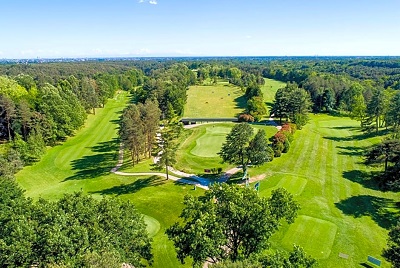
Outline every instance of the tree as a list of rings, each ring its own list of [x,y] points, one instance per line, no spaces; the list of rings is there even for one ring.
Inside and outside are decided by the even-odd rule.
[[[90,267],[90,265],[102,265],[125,262],[130,263],[136,267],[143,267],[152,262],[151,245],[143,218],[130,203],[117,199],[105,199],[97,200],[79,193],[65,195],[59,200],[54,202],[41,199],[34,203],[29,199],[25,198],[22,191],[13,180],[0,179],[0,267],[28,267],[35,262],[45,268],[53,263],[52,267]],[[108,261],[97,254],[109,257]]]
[[[303,249],[299,246],[294,245],[294,249],[288,254],[281,251],[277,251],[273,253],[262,254],[261,256],[253,255],[249,258],[235,262],[229,260],[223,261],[219,263],[212,266],[214,268],[259,268],[264,267],[273,268],[277,267],[286,268],[311,268],[317,266],[317,261],[313,258],[311,256],[307,256]]]
[[[221,150],[218,154],[222,157],[223,162],[227,162],[233,164],[241,165],[244,173],[245,173],[249,164],[252,164],[257,166],[262,164],[271,160],[271,150],[268,146],[264,131],[260,130],[255,137],[251,139],[253,135],[253,130],[251,126],[247,123],[239,123],[233,127],[230,133],[226,137],[226,142],[222,146]]]
[[[141,156],[144,152],[146,136],[145,135],[145,130],[144,123],[141,119],[140,114],[140,108],[134,104],[130,104],[124,111],[121,120],[119,133],[122,141],[125,147],[130,151],[133,165],[139,162]],[[139,105],[142,106],[142,104]]]
[[[213,263],[228,259],[235,261],[259,253],[268,248],[268,241],[272,234],[278,230],[283,218],[289,223],[295,220],[299,206],[290,193],[283,189],[274,190],[270,198],[259,197],[256,191],[251,188],[244,188],[237,185],[219,184],[213,184],[203,197],[186,196],[184,200],[184,208],[180,216],[184,223],[176,223],[166,230],[166,235],[174,242],[179,260],[184,263],[186,257],[193,257],[194,265],[198,266],[207,260]]]
[[[366,152],[365,157],[365,163],[368,165],[384,164],[384,172],[387,172],[388,168],[388,163],[399,163],[400,159],[400,140],[394,139],[396,140],[385,140],[381,143],[377,144],[373,146]]]
[[[12,120],[17,117],[15,104],[12,99],[5,95],[1,95],[0,98],[0,116],[4,116],[6,122],[7,128],[7,136],[10,142],[12,139],[11,132],[11,128]]]
[[[254,117],[255,121],[259,121],[262,119],[263,115],[267,114],[267,110],[266,106],[262,97],[253,97],[247,101],[247,113],[248,113]]]
[[[387,92],[383,89],[381,88],[377,88],[379,89],[376,89],[370,101],[368,102],[367,107],[367,114],[371,122],[375,121],[375,131],[378,132],[379,128],[386,119],[386,114],[388,110],[389,100],[389,96]]]
[[[156,101],[146,100],[145,104],[141,107],[140,113],[141,115],[141,119],[143,123],[145,136],[145,151],[147,151],[149,159],[151,157],[152,149],[156,142],[156,135],[159,128],[161,112]]]
[[[399,224],[390,230],[387,242],[387,246],[388,248],[384,250],[383,254],[386,260],[390,262],[393,266],[394,267],[400,267],[400,224]]]
[[[177,141],[181,133],[182,129],[182,124],[175,120],[170,121],[165,121],[166,123],[160,130],[156,146],[154,150],[154,155],[156,156],[155,169],[160,170],[165,168],[167,180],[169,179],[168,167],[176,163],[176,152],[178,145]]]

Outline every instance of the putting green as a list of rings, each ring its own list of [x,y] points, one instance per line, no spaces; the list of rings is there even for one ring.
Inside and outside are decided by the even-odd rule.
[[[315,258],[320,259],[324,259],[329,257],[331,250],[336,234],[337,230],[337,226],[333,223],[324,220],[303,215],[300,215],[293,224],[291,224],[282,241],[282,245],[288,250],[293,250],[293,244],[302,246],[306,252]]]
[[[160,229],[160,223],[154,218],[147,215],[143,215],[144,222],[146,223],[146,229],[149,234],[150,237],[152,237],[156,235]]]
[[[217,153],[220,151],[222,145],[225,141],[226,135],[231,131],[230,127],[217,126],[213,125],[206,128],[206,130],[196,141],[196,145],[190,152],[191,154],[202,157],[218,157]]]

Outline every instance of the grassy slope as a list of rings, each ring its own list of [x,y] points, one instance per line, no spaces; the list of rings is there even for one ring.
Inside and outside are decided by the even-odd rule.
[[[375,183],[370,180],[371,170],[362,164],[361,153],[371,144],[380,141],[379,137],[369,138],[359,133],[358,123],[347,118],[333,117],[326,115],[312,115],[310,123],[302,130],[296,133],[294,142],[289,153],[261,167],[250,170],[251,175],[267,174],[267,178],[261,183],[260,195],[269,196],[272,187],[283,186],[294,193],[301,206],[300,216],[291,227],[284,225],[283,229],[275,235],[272,244],[277,248],[290,249],[293,242],[302,245],[308,253],[320,259],[321,267],[357,267],[366,260],[367,256],[371,255],[383,260],[381,253],[386,244],[387,228],[394,224],[399,215],[396,204],[400,199],[400,194],[379,191]],[[347,260],[338,257],[340,252],[347,254],[351,257]]]
[[[245,109],[246,101],[243,96],[243,92],[238,87],[224,83],[218,83],[217,85],[205,86],[191,86],[187,92],[188,98],[185,108],[184,117],[195,118],[203,117],[204,118],[227,117],[235,117]]]

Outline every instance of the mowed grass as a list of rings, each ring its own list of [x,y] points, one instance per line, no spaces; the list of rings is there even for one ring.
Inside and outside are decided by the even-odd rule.
[[[336,235],[337,230],[337,226],[330,222],[316,218],[311,217],[303,215],[300,215],[293,224],[291,224],[284,237],[281,242],[284,247],[288,250],[293,250],[293,244],[301,244],[304,249],[307,253],[312,252],[314,258],[321,259],[325,259],[330,255],[332,246]]]
[[[226,135],[230,132],[231,128],[217,125],[213,125],[205,128],[205,133],[196,140],[196,144],[194,148],[190,152],[191,154],[196,155],[202,157],[218,157],[218,153],[222,145],[225,141]]]
[[[77,132],[76,136],[70,138],[61,145],[50,148],[44,156],[41,161],[31,166],[26,167],[16,175],[18,183],[25,189],[28,196],[35,197],[41,196],[47,198],[59,197],[61,193],[67,189],[70,191],[78,191],[83,188],[82,181],[89,179],[96,179],[101,176],[107,174],[116,163],[118,159],[118,154],[119,142],[117,136],[119,117],[129,98],[126,92],[122,92],[113,99],[109,100],[105,108],[96,109],[96,115],[89,115],[85,127]]]
[[[189,173],[193,173],[201,175],[204,173],[204,169],[208,169],[221,167],[224,171],[234,166],[222,162],[221,158],[217,155],[226,139],[226,135],[230,132],[234,125],[234,123],[215,123],[213,124],[206,124],[197,126],[197,127],[185,130],[185,134],[179,147],[177,153],[177,162],[174,166],[178,169]],[[271,126],[257,125],[253,125],[254,133],[256,133],[258,129],[265,129],[267,138],[268,138],[274,135],[277,131],[276,127]]]
[[[295,138],[288,153],[258,168],[252,168],[248,171],[253,176],[265,174],[266,178],[261,182],[260,191],[260,196],[269,196],[272,190],[279,187],[287,188],[289,192],[293,193],[301,206],[298,217],[293,225],[284,224],[279,232],[275,234],[271,240],[274,249],[291,250],[293,242],[304,247],[307,253],[319,259],[320,267],[358,267],[366,261],[368,255],[374,256],[383,261],[383,267],[389,266],[381,255],[386,243],[388,229],[396,223],[399,216],[399,208],[400,194],[391,192],[381,192],[371,176],[376,169],[371,169],[363,164],[362,153],[371,145],[381,140],[383,136],[374,137],[361,133],[358,122],[345,117],[337,117],[321,114],[311,116],[311,122],[295,134]],[[350,255],[348,260],[339,257],[339,253]]]
[[[219,83],[215,85],[205,86],[191,86],[187,92],[187,101],[185,108],[184,117],[191,118],[227,118],[234,117],[243,112],[246,107],[246,100],[243,95],[244,94],[239,87],[229,84],[223,83]]]
[[[274,100],[275,99],[275,95],[278,89],[285,87],[286,84],[283,82],[271,79],[266,78],[264,79],[265,83],[265,84],[261,86],[261,90],[263,94],[264,98],[264,102],[265,101],[269,111],[270,111],[271,108]]]

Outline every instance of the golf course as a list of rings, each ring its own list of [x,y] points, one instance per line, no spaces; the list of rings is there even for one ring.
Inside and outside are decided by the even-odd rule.
[[[380,191],[376,182],[371,179],[371,172],[376,170],[364,165],[362,155],[366,148],[382,140],[383,136],[365,135],[360,129],[358,122],[347,117],[324,114],[313,114],[306,126],[295,133],[289,152],[259,167],[251,167],[248,172],[253,182],[260,181],[259,196],[269,197],[272,190],[283,187],[293,194],[301,207],[295,222],[289,226],[286,222],[270,241],[272,250],[291,250],[294,244],[302,246],[306,253],[317,259],[320,267],[361,267],[370,255],[382,260],[382,267],[389,266],[381,255],[385,245],[389,228],[395,225],[399,214],[398,204],[400,197],[398,193]],[[144,216],[148,231],[153,240],[154,267],[190,267],[190,259],[183,265],[178,261],[173,244],[163,232],[177,220],[183,208],[183,199],[186,194],[201,196],[204,190],[154,175],[142,176],[123,176],[111,173],[111,169],[117,165],[120,142],[118,136],[118,121],[123,110],[130,102],[130,94],[120,90],[116,96],[108,101],[104,108],[98,108],[95,115],[89,115],[84,127],[63,143],[48,149],[40,162],[26,167],[17,174],[17,181],[32,199],[42,198],[54,200],[66,193],[81,191],[97,198],[120,198],[131,201]],[[223,172],[235,166],[222,163],[218,153],[234,123],[208,123],[185,129],[180,141],[175,169],[203,176],[206,169],[222,168]],[[209,86],[191,86],[187,93],[188,97],[184,117],[235,117],[245,109],[245,101],[241,88],[225,83]],[[151,169],[152,159],[143,161],[133,167],[128,156],[125,160],[119,171],[130,173],[141,172],[156,172]],[[266,79],[262,89],[267,106],[272,103],[277,89],[284,86],[282,82]],[[268,139],[278,131],[275,126],[264,124],[253,124],[254,129],[264,129]]]

